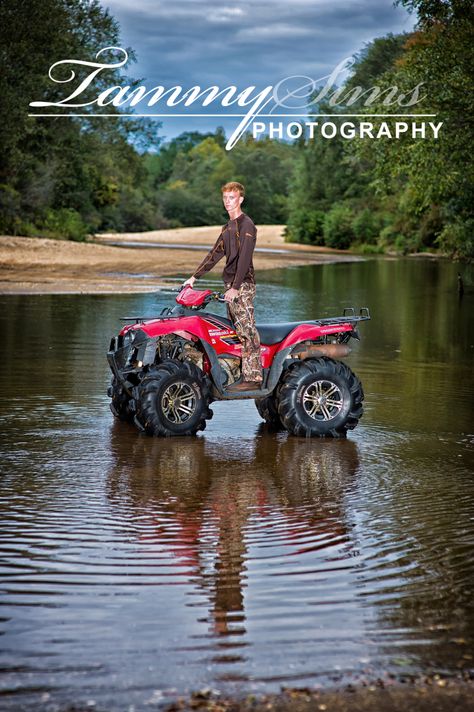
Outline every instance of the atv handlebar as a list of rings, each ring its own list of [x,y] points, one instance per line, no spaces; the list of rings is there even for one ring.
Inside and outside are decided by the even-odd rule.
[[[217,291],[213,291],[205,297],[203,301],[203,306],[211,301],[217,301],[225,303],[225,294]],[[189,285],[181,285],[180,287],[175,289],[169,290],[174,293],[179,293]]]

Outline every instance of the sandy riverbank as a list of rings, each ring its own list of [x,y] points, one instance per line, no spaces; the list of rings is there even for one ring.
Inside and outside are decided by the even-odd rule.
[[[153,291],[166,283],[166,278],[176,274],[189,276],[206,254],[205,248],[212,245],[220,231],[220,226],[211,226],[147,232],[99,235],[93,242],[82,243],[35,238],[0,236],[0,294],[52,293],[108,293]],[[298,265],[360,260],[361,258],[341,251],[284,243],[283,225],[259,226],[257,248],[266,252],[255,252],[254,263],[256,270],[265,270]],[[150,248],[113,246],[113,242],[150,244]],[[223,266],[223,261],[212,271],[212,277],[219,279]],[[203,250],[191,249],[185,245],[202,246]],[[152,243],[167,245],[163,247],[152,247]]]

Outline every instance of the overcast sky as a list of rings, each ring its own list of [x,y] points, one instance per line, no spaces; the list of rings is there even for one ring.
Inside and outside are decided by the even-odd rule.
[[[103,4],[120,23],[123,46],[130,46],[135,50],[138,61],[127,70],[130,76],[141,79],[148,89],[158,85],[191,87],[197,84],[201,87],[236,85],[240,90],[252,85],[261,89],[291,75],[304,75],[316,79],[329,73],[345,58],[362,49],[365,43],[390,32],[397,33],[412,30],[415,18],[400,7],[394,7],[391,0],[257,0],[237,0],[232,3],[197,0],[104,0]],[[236,120],[213,118],[164,119],[160,134],[169,138],[187,130],[213,130],[219,125],[224,126],[227,134],[235,128]],[[170,111],[164,104],[157,104],[153,110],[140,106],[135,111],[153,111],[163,113]],[[201,113],[207,110],[196,104],[186,110],[190,113]]]

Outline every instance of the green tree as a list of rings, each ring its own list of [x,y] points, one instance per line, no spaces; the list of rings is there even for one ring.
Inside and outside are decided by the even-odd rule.
[[[287,196],[294,163],[295,147],[282,142],[265,139],[256,141],[249,135],[245,136],[232,151],[225,151],[225,136],[220,128],[214,134],[183,134],[166,145],[155,155],[146,157],[146,164],[150,169],[150,181],[157,193],[157,199],[166,218],[174,225],[201,225],[225,222],[227,217],[222,204],[220,189],[223,184],[231,180],[242,182],[246,189],[244,208],[257,223],[287,222]]]
[[[165,217],[180,225],[204,225],[222,222],[223,216],[223,210],[219,187],[228,180],[228,176],[232,174],[232,162],[228,153],[214,137],[207,137],[196,143],[188,150],[176,154],[170,179],[158,195]]]
[[[323,226],[323,232],[325,244],[329,247],[340,249],[347,249],[355,239],[355,237],[352,225],[353,221],[353,213],[347,205],[335,203],[330,210],[325,216]]]
[[[359,102],[367,99],[371,89],[379,84],[380,77],[393,66],[396,61],[403,55],[405,44],[409,37],[409,33],[403,33],[396,35],[390,33],[383,37],[375,38],[371,43],[366,43],[363,49],[355,55],[355,62],[353,66],[351,75],[344,85],[345,91],[342,96],[348,99],[353,96],[355,100],[357,95],[354,91],[356,87],[360,87],[366,93],[362,93]]]
[[[0,149],[0,229],[4,232],[78,238],[109,223],[111,215],[116,219],[129,194],[139,186],[146,203],[145,184],[147,175],[137,148],[147,142],[157,130],[146,123],[122,119],[116,122],[74,117],[38,118],[28,116],[29,103],[33,100],[57,101],[67,95],[64,85],[52,82],[48,76],[48,69],[54,62],[68,58],[92,59],[103,47],[120,45],[119,24],[97,0],[45,0],[30,2],[23,0],[3,0],[0,5],[0,53],[3,71],[0,75],[0,119],[2,127]],[[99,75],[83,96],[82,101],[90,101],[112,83],[133,84],[117,70]],[[104,107],[103,111],[115,111],[110,107]],[[78,70],[78,80],[84,75]],[[101,108],[94,106],[94,114]]]
[[[257,223],[286,223],[288,215],[287,202],[290,182],[294,167],[296,152],[294,145],[267,138],[256,140],[248,133],[229,154],[233,165],[233,176],[246,186],[246,196],[244,208]]]
[[[347,151],[345,141],[339,135],[330,140],[322,138],[301,140],[298,149],[298,155],[290,189],[287,240],[298,242],[310,242],[321,245],[325,242],[322,216],[330,210],[333,204],[347,201],[350,211],[360,200],[364,204],[367,187],[370,178],[364,161],[354,159]],[[336,123],[341,122],[336,113],[331,120]]]
[[[438,245],[451,254],[470,258],[474,256],[473,222],[474,188],[474,170],[471,158],[473,135],[474,83],[472,69],[474,58],[474,9],[472,3],[464,1],[414,0],[400,3],[419,12],[418,30],[405,42],[403,54],[391,69],[382,76],[384,83],[398,86],[401,91],[410,92],[415,85],[422,84],[424,98],[416,107],[416,112],[435,114],[431,121],[444,123],[437,139],[412,140],[408,135],[398,140],[379,139],[370,146],[362,141],[353,142],[359,159],[373,161],[373,184],[380,196],[398,196],[395,221],[402,225],[402,230],[396,230],[399,242],[405,235],[406,247],[414,249]],[[370,107],[373,114],[384,108],[380,102]]]

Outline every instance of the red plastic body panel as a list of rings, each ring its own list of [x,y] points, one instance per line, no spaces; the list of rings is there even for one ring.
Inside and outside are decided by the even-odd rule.
[[[206,318],[203,314],[173,318],[159,319],[129,326],[125,326],[120,333],[124,334],[130,329],[139,329],[152,338],[173,333],[190,340],[201,340],[207,342],[214,350],[218,356],[225,354],[240,358],[242,347],[235,331],[226,325],[219,323],[215,317]],[[262,367],[267,368],[271,367],[275,355],[278,351],[306,340],[315,340],[319,337],[353,330],[353,326],[349,323],[316,325],[302,324],[294,328],[284,340],[278,343],[270,345],[261,344],[261,351]]]
[[[353,331],[353,326],[349,323],[338,324],[333,325],[329,324],[319,325],[302,324],[294,329],[279,345],[279,350],[296,344],[302,341],[310,340],[314,340],[323,336],[351,331]]]
[[[219,324],[216,319],[209,320],[198,315],[151,321],[124,327],[121,332],[123,334],[130,329],[139,329],[152,338],[173,333],[184,337],[190,340],[202,340],[207,342],[215,351],[218,356],[226,354],[240,358],[242,347],[235,331],[226,325]],[[274,356],[280,347],[279,343],[269,346],[261,345],[262,366],[267,369],[271,366]]]

